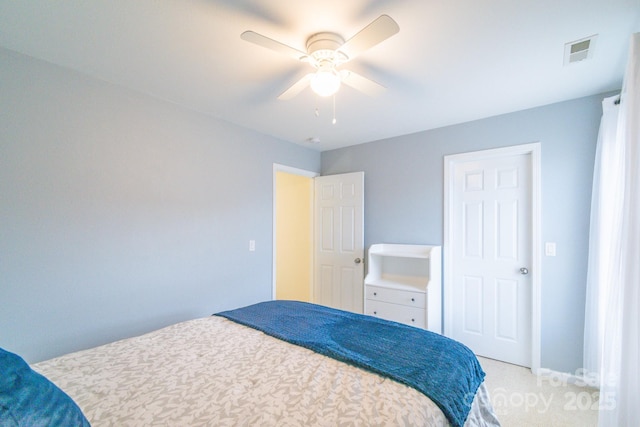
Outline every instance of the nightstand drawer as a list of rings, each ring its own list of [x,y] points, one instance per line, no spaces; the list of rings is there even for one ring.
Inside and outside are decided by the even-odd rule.
[[[365,301],[366,309],[365,314],[380,318],[397,322],[421,328],[425,328],[425,313],[424,309],[411,307],[378,301],[370,300]]]
[[[400,290],[375,286],[366,285],[365,288],[365,299],[403,305],[409,307],[426,308],[426,295],[425,293]]]

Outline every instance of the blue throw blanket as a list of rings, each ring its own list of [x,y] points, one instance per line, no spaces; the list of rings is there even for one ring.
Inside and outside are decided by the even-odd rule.
[[[34,427],[39,426],[90,427],[89,423],[79,408],[71,398],[48,379],[31,369],[29,365],[19,356],[0,348],[0,426],[7,427],[18,426],[25,426]]]
[[[401,324],[359,314],[347,312],[313,304],[291,301],[269,301],[238,309],[215,314],[259,330],[269,335],[384,376],[414,388],[423,393],[438,405],[453,426],[462,426],[467,418],[474,396],[485,375],[474,353],[461,343],[432,332]]]

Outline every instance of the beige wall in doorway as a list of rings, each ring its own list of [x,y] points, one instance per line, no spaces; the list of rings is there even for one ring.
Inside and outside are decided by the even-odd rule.
[[[277,171],[276,176],[276,295],[277,300],[295,300],[311,302],[312,256],[312,224],[313,178]]]

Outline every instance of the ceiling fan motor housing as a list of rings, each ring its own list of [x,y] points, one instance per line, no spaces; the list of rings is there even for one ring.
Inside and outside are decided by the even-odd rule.
[[[347,61],[348,59],[347,55],[338,50],[344,43],[344,39],[338,34],[327,32],[322,32],[313,35],[308,38],[306,45],[308,54],[312,64],[317,68],[319,68],[321,64],[329,62],[335,67],[336,66]]]

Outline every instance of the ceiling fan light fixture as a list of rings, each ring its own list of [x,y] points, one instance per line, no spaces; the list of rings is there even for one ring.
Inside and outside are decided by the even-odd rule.
[[[312,90],[318,95],[324,97],[332,96],[339,90],[341,82],[340,76],[334,68],[321,68],[310,78],[310,85]]]
[[[399,25],[387,15],[381,15],[349,39],[345,41],[341,35],[330,32],[315,33],[306,40],[306,53],[278,41],[249,30],[242,33],[240,37],[244,40],[274,51],[288,55],[297,60],[307,63],[316,69],[315,73],[306,74],[277,97],[281,100],[287,100],[292,98],[309,86],[315,94],[325,97],[334,95],[343,83],[367,94],[374,95],[385,88],[377,83],[355,73],[342,69],[339,73],[337,69],[363,52],[379,44],[395,34],[399,31]]]

